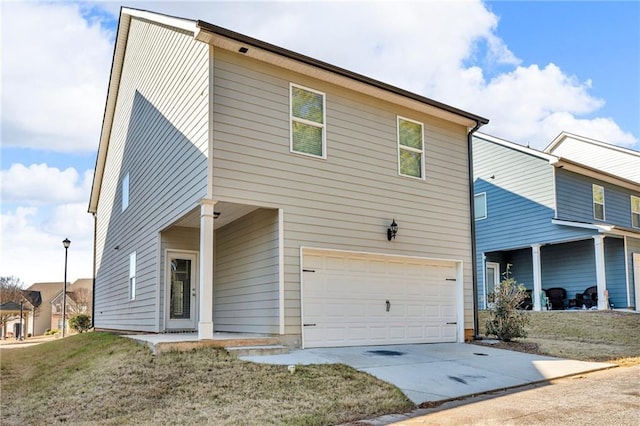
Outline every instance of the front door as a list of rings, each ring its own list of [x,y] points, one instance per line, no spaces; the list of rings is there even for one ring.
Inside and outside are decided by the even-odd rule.
[[[500,263],[488,262],[486,263],[485,284],[485,307],[489,306],[494,302],[493,297],[493,293],[495,289],[500,281]]]
[[[197,253],[191,252],[178,252],[168,251],[166,256],[167,262],[165,280],[167,287],[166,295],[167,311],[167,317],[166,328],[169,330],[196,330],[197,302]]]

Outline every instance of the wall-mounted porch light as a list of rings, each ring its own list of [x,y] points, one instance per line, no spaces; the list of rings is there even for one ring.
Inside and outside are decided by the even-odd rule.
[[[218,217],[222,214],[220,212],[216,212],[214,211],[213,215],[214,219],[220,218]]]
[[[387,230],[387,236],[389,241],[390,241],[395,238],[398,230],[398,226],[394,218],[389,228]]]

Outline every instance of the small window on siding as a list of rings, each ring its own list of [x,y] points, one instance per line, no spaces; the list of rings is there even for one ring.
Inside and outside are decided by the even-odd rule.
[[[424,175],[424,151],[423,124],[419,122],[399,117],[398,118],[398,149],[399,175],[422,179]]]
[[[129,260],[129,290],[130,300],[135,300],[136,292],[136,252],[131,252]]]
[[[594,219],[604,221],[605,219],[605,203],[604,188],[601,186],[593,184],[592,186],[593,206],[593,213]]]
[[[636,228],[640,228],[640,197],[632,196],[631,197],[631,209],[632,223],[632,227]]]
[[[291,140],[290,151],[298,153],[322,158],[326,158],[325,133],[325,94],[314,90],[290,84],[291,120]]]
[[[127,173],[124,177],[122,181],[122,211],[123,211],[128,207],[129,203],[129,174]]]
[[[478,193],[480,194],[475,194],[474,199],[474,206],[475,218],[476,220],[483,219],[487,218],[487,210],[486,197],[486,193]]]

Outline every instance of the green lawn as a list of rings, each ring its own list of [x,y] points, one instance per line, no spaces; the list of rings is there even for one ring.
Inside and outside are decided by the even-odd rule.
[[[298,366],[294,374],[289,373],[286,367],[248,363],[229,355],[223,350],[206,348],[185,352],[170,352],[154,357],[147,348],[128,339],[101,332],[93,332],[19,349],[2,349],[0,363],[2,425],[20,424],[83,423],[112,425],[133,424],[165,424],[268,425],[329,425],[413,409],[413,405],[398,389],[367,374],[342,365]]]

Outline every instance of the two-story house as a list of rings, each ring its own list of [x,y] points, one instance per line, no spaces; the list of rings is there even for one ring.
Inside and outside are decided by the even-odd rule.
[[[95,217],[95,327],[158,333],[197,330],[199,339],[211,339],[216,332],[256,333],[278,336],[284,344],[303,347],[462,341],[473,334],[472,182],[469,167],[471,133],[489,120],[450,106],[206,22],[181,19],[133,9],[122,9],[118,30],[89,210]]]
[[[509,263],[515,279],[531,291],[534,310],[541,310],[542,289],[565,289],[566,297],[561,308],[585,306],[580,299],[586,290],[594,287],[592,296],[598,309],[610,307],[639,309],[640,289],[640,153],[568,133],[562,133],[543,152],[484,134],[476,133],[473,138],[478,294],[478,307],[483,310],[490,301],[490,294],[502,277]]]

